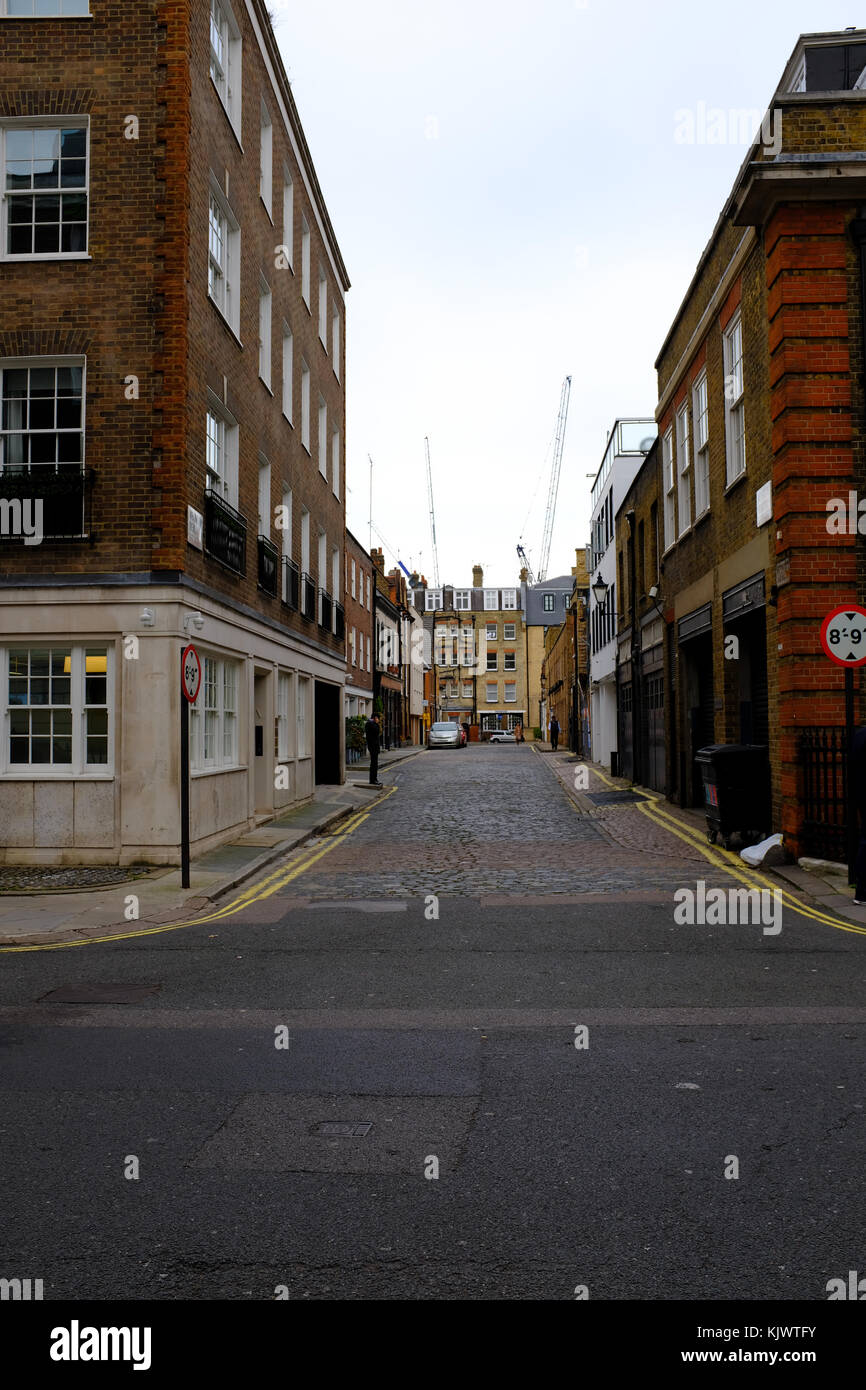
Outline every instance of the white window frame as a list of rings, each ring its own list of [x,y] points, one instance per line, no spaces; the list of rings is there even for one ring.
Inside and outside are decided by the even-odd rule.
[[[8,0],[0,0],[0,17],[6,17],[25,20],[29,18],[90,18],[89,0],[54,0],[60,7],[58,11],[53,10],[40,12],[38,8],[39,0],[30,0],[31,10],[13,12],[9,9]],[[77,4],[78,8],[71,8]]]
[[[503,669],[505,671],[517,671],[516,656],[516,650],[512,649],[503,653],[504,658]],[[509,665],[509,658],[511,663]]]
[[[341,434],[338,430],[333,433],[331,444],[331,485],[335,497],[340,498],[341,480]]]
[[[499,704],[499,687],[498,682],[494,683],[485,682],[485,703],[490,704]]]
[[[242,43],[240,30],[228,0],[211,0],[211,37],[209,45],[209,64],[211,80],[236,136],[240,141],[241,125],[242,71]],[[213,31],[214,26],[220,35],[223,48],[222,62],[213,45]]]
[[[86,115],[78,115],[32,116],[0,119],[0,260],[12,263],[17,262],[87,260],[91,259],[89,248],[90,184],[91,159],[90,154],[90,118]],[[20,190],[20,196],[50,197],[56,195],[83,196],[86,204],[85,221],[85,247],[81,250],[35,251],[11,253],[7,251],[10,206],[17,194],[6,192],[7,134],[45,129],[58,130],[82,129],[85,135],[85,167],[83,187]],[[58,185],[62,174],[58,173]]]
[[[730,486],[746,473],[746,442],[745,438],[742,321],[739,308],[733,316],[723,335],[726,457],[726,486]]]
[[[327,415],[327,405],[324,399],[320,394],[318,408],[318,468],[321,475],[326,479],[328,474],[328,444]]]
[[[21,433],[32,435],[35,431],[22,429],[23,420],[18,424],[11,410],[7,417],[10,421],[8,429],[3,427],[3,409],[6,392],[4,376],[6,371],[47,368],[53,370],[60,368],[76,368],[81,370],[81,403],[79,427],[75,429],[53,428],[45,432],[53,435],[56,441],[55,452],[60,453],[58,436],[67,433],[79,436],[80,465],[76,460],[76,464],[83,471],[86,465],[86,433],[85,429],[87,384],[86,357],[69,355],[19,358],[0,358],[0,491],[2,491],[2,478],[4,470],[17,471],[23,469],[38,477],[41,469],[55,470],[60,463],[19,462],[7,455],[6,436]],[[55,394],[55,404],[62,398]]]
[[[504,681],[504,690],[503,703],[509,703],[516,702],[517,696],[517,685],[516,681]]]
[[[240,226],[223,191],[212,172],[209,183],[208,231],[208,296],[238,338],[240,328]],[[222,239],[224,254],[221,259],[215,252],[211,226],[214,204],[226,224]],[[217,283],[216,292],[212,286],[212,279]]]
[[[366,646],[367,666],[366,668],[368,672],[372,672],[371,659],[371,639],[370,635],[366,635]]]
[[[311,677],[298,673],[296,686],[297,696],[296,710],[297,756],[299,760],[311,758],[310,695]]]
[[[284,512],[285,525],[281,528],[281,552],[283,560],[291,560],[292,556],[293,497],[292,489],[284,482],[282,490],[281,504]],[[281,594],[283,601],[288,601],[288,569],[285,563],[282,567]]]
[[[16,640],[6,639],[0,647],[0,709],[3,715],[2,745],[0,749],[0,776],[17,781],[46,781],[71,778],[109,779],[114,777],[114,717],[115,665],[113,644],[99,641],[72,641],[68,638],[52,639],[35,639],[29,635]],[[70,705],[33,704],[27,705],[9,702],[9,651],[22,648],[28,651],[52,650],[69,654]],[[10,758],[11,717],[13,712],[26,709],[30,711],[71,710],[71,761],[67,763],[12,763]],[[85,654],[87,650],[106,656],[106,704],[86,705]],[[106,762],[87,763],[87,710],[105,711],[107,715]]]
[[[207,488],[234,507],[238,507],[238,423],[215,394],[207,390],[207,417],[211,417],[222,427],[214,441],[220,453],[216,459],[219,466],[214,470],[212,463],[215,457],[210,447],[212,437],[210,420],[206,420],[205,455]]]
[[[690,438],[689,403],[686,399],[676,411],[677,496],[677,511],[679,527],[678,536],[682,537],[691,527]]]
[[[288,324],[284,319],[282,327],[282,413],[289,423],[293,425],[293,334]]]
[[[260,197],[272,222],[273,220],[273,125],[266,104],[262,98],[260,112]]]
[[[294,183],[288,166],[284,163],[282,169],[283,180],[282,201],[282,244],[285,250],[290,269],[294,272],[294,248],[293,244],[294,230]]]
[[[503,640],[516,640],[516,624],[512,623],[503,623]]]
[[[271,388],[272,348],[272,292],[264,276],[260,274],[259,279],[259,376],[270,391]]]
[[[709,466],[709,428],[707,372],[705,368],[697,377],[692,390],[695,451],[695,521],[710,510]]]
[[[502,610],[517,610],[517,591],[514,589],[505,589],[501,591],[502,595]]]
[[[301,443],[308,453],[311,453],[310,444],[310,401],[311,379],[309,366],[302,356],[301,365]]]
[[[319,268],[318,301],[318,332],[320,341],[327,354],[328,322],[328,301],[327,274],[321,262]]]
[[[302,297],[307,308],[311,311],[310,266],[311,244],[310,229],[305,216],[302,215],[302,223],[301,227],[302,235]]]
[[[492,611],[499,611],[499,591],[485,588],[483,591],[483,606],[485,610]]]
[[[369,571],[366,575],[366,606],[369,612],[371,608],[371,577]]]
[[[332,313],[332,365],[334,373],[337,379],[340,380],[341,368],[341,316],[338,310],[334,309]]]
[[[457,611],[471,611],[471,589],[454,589],[454,606]]]
[[[201,775],[239,766],[238,737],[238,703],[241,663],[235,659],[201,653],[202,679],[196,701],[190,705],[190,767],[192,775]],[[214,719],[212,749],[208,757],[208,715]],[[209,680],[212,666],[214,681]]]
[[[353,626],[350,631],[350,642],[351,664],[354,668],[356,665],[356,628]]]
[[[356,562],[354,558],[352,558],[351,563],[351,589],[350,587],[351,596],[354,600],[356,597]]]
[[[279,670],[277,674],[277,756],[279,764],[285,764],[294,760],[294,750],[292,737],[293,731],[292,713],[293,709],[293,692],[294,672]]]
[[[425,611],[429,612],[434,611],[439,611],[442,607],[442,589],[434,589],[428,588],[425,592]]]
[[[486,623],[486,641],[494,641],[498,640],[498,625],[495,623]]]
[[[258,536],[270,541],[271,531],[271,464],[264,455],[260,454],[258,472]]]
[[[664,499],[664,539],[666,552],[675,544],[676,536],[675,487],[676,482],[673,452],[673,428],[669,426],[662,438],[662,475]]]
[[[485,671],[498,671],[498,650],[488,648],[485,655],[486,660]]]

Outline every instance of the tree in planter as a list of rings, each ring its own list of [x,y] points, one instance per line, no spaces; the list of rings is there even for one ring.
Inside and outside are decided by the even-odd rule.
[[[347,716],[345,721],[346,731],[346,749],[357,753],[361,757],[366,750],[366,742],[365,733],[366,717],[362,715]]]

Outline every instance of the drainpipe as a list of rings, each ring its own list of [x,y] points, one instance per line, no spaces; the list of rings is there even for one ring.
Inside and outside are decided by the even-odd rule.
[[[627,571],[629,578],[629,618],[631,629],[632,705],[632,729],[633,781],[642,784],[643,778],[642,717],[642,682],[640,636],[637,624],[637,604],[636,585],[637,575],[635,559],[635,513],[632,508],[625,515],[629,530],[628,540]]]

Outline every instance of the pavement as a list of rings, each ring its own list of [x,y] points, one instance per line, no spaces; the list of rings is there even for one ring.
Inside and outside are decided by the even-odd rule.
[[[561,748],[554,754],[549,743],[540,742],[532,745],[550,766],[583,812],[594,816],[617,841],[625,846],[641,845],[646,849],[668,854],[673,848],[674,832],[657,832],[628,804],[597,807],[587,793],[574,787],[576,765],[586,766],[592,780],[589,791],[597,793],[607,790],[623,793],[632,792],[661,807],[667,819],[692,836],[705,836],[707,827],[705,814],[697,808],[682,808],[668,801],[658,792],[631,782],[628,778],[612,776],[607,768],[576,758],[574,754]],[[847,865],[816,859],[803,859],[795,863],[775,863],[762,866],[761,873],[810,898],[820,907],[829,910],[862,926],[866,926],[866,907],[853,905],[854,885],[848,883]],[[717,845],[714,852],[737,864],[747,873],[747,868],[736,851],[728,852]]]
[[[180,868],[157,870],[143,878],[137,875],[105,887],[0,894],[0,945],[24,945],[47,940],[87,939],[129,929],[131,924],[158,926],[204,912],[227,894],[315,836],[324,834],[346,817],[369,808],[378,789],[369,784],[369,759],[349,765],[343,786],[317,786],[310,801],[191,860],[190,888],[182,888]],[[382,753],[379,763],[380,779],[390,768],[426,750],[407,747]]]

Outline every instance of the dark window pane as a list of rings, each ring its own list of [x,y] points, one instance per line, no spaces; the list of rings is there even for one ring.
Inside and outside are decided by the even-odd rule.
[[[57,405],[57,424],[58,428],[76,429],[81,427],[81,405],[80,398],[61,398]]]
[[[28,436],[30,443],[30,462],[35,464],[55,463],[56,459],[57,437],[53,432],[48,434],[36,434]]]
[[[57,454],[58,462],[65,463],[80,463],[82,456],[82,437],[80,432],[60,433],[57,437]]]
[[[30,705],[47,705],[49,702],[49,682],[47,678],[31,678],[30,689]]]
[[[33,735],[48,736],[51,731],[51,711],[47,709],[41,710],[33,710],[30,715],[31,723],[31,732]]]
[[[85,704],[90,705],[105,705],[107,684],[105,676],[96,675],[85,677]]]
[[[52,698],[51,703],[54,705],[68,705],[70,702],[70,677],[54,677],[52,680]]]
[[[55,224],[46,224],[35,227],[33,246],[34,252],[44,254],[58,252],[60,248],[59,226]]]
[[[45,429],[52,430],[55,424],[54,415],[54,399],[35,399],[30,402],[29,424],[31,429],[38,430]]]
[[[17,677],[10,677],[9,682],[9,686],[8,703],[22,705],[27,703],[27,682],[25,678]]]
[[[62,367],[57,369],[57,395],[81,395],[82,385],[82,369],[78,367]]]
[[[86,741],[87,747],[86,760],[88,764],[93,764],[102,765],[107,764],[108,759],[107,752],[107,739],[99,737],[88,737]]]
[[[25,189],[32,187],[32,167],[29,161],[16,161],[9,159],[6,166],[6,184],[7,190]]]
[[[30,669],[31,675],[40,676],[49,674],[49,662],[50,654],[48,649],[31,649],[30,654]]]
[[[63,219],[64,223],[86,222],[87,208],[87,195],[66,193],[62,195]]]
[[[27,397],[27,369],[7,369],[3,374],[3,381],[4,397],[9,398]]]
[[[31,762],[35,764],[45,764],[50,762],[50,738],[41,738],[39,739],[33,739],[31,743]]]
[[[33,219],[33,199],[19,197],[10,199],[8,204],[10,225],[30,224]]]
[[[13,736],[25,736],[29,733],[30,721],[30,713],[21,709],[10,712],[10,731]]]
[[[12,737],[10,740],[10,763],[15,764],[27,764],[29,761],[29,740],[26,738],[20,738]]]
[[[40,368],[32,368],[30,374],[30,396],[54,397],[56,377],[54,368],[42,367]]]
[[[61,153],[63,158],[84,158],[86,153],[86,132],[84,128],[62,130]]]
[[[60,219],[60,196],[47,196],[43,195],[35,199],[35,223],[57,223]]]
[[[33,182],[34,189],[55,189],[59,187],[59,161],[47,161],[40,161],[34,165]]]
[[[71,763],[71,738],[55,738],[53,761],[56,764],[66,764]]]
[[[82,159],[68,159],[64,158],[61,167],[61,188],[80,188],[85,186],[86,178],[86,161]]]
[[[85,223],[64,224],[62,231],[62,250],[66,253],[83,252],[87,250],[86,229]]]
[[[69,675],[71,666],[71,649],[60,649],[54,648],[51,653],[51,671],[52,675]]]
[[[29,226],[23,228],[9,226],[8,231],[8,253],[14,255],[29,254],[32,250],[32,232]]]
[[[54,711],[53,717],[54,723],[53,727],[55,736],[63,735],[61,736],[71,737],[72,725],[72,715],[71,710]]]

